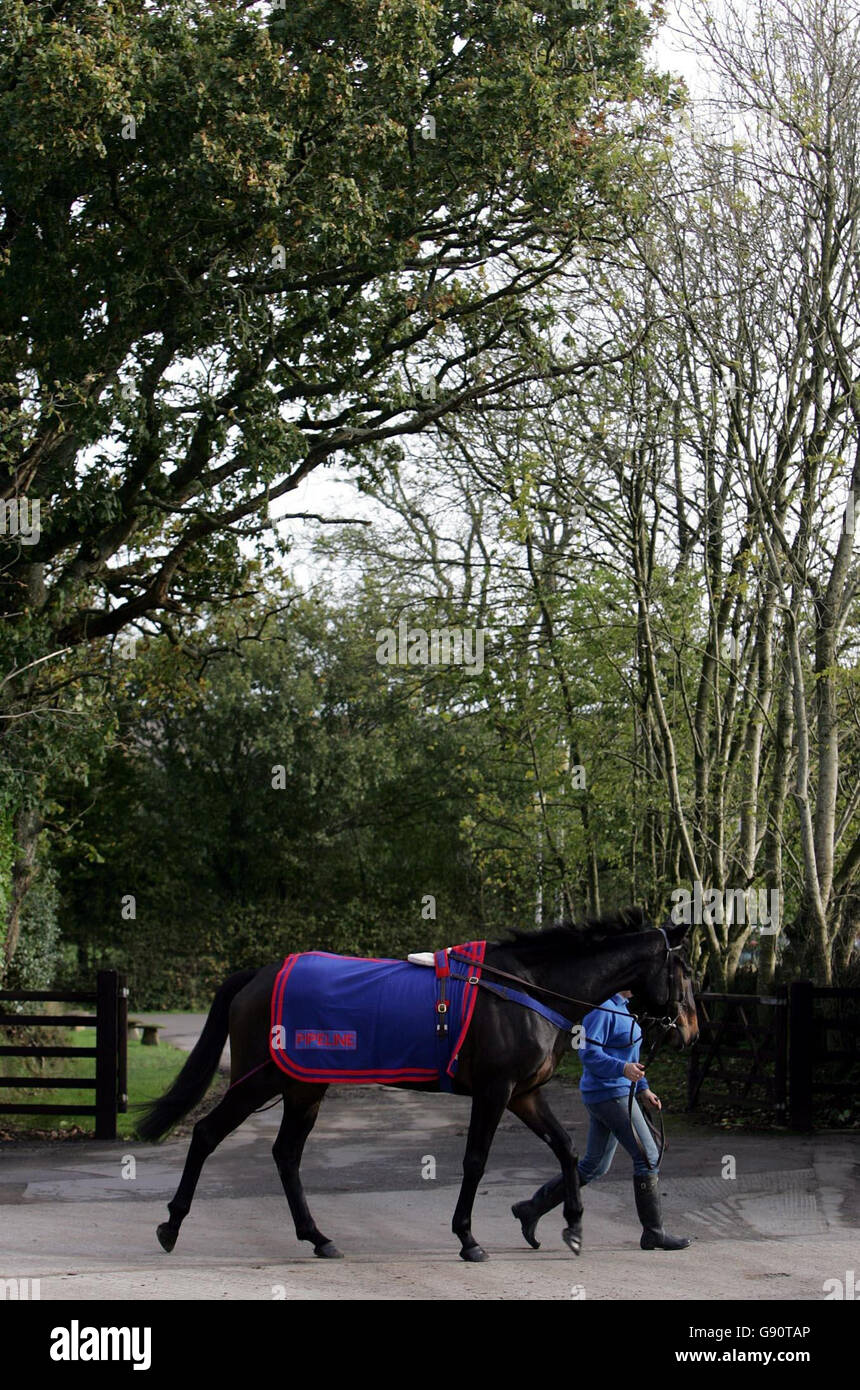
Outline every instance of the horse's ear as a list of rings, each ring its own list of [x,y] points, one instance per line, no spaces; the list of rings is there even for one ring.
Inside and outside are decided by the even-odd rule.
[[[670,946],[675,947],[680,945],[689,933],[691,925],[690,923],[685,924],[683,923],[677,924],[670,922],[664,926],[664,930],[668,939]]]

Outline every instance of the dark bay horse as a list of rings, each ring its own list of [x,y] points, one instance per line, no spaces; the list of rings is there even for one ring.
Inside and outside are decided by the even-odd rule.
[[[156,1140],[202,1099],[213,1077],[229,1030],[232,1084],[220,1102],[196,1124],[179,1187],[168,1207],[169,1219],[156,1230],[163,1249],[171,1251],[190,1206],[204,1162],[222,1140],[265,1103],[281,1094],[284,1114],[273,1152],[299,1240],[311,1242],[316,1256],[338,1258],[341,1252],[318,1228],[309,1210],[299,1174],[302,1154],[328,1085],[295,1081],[276,1066],[269,1054],[271,998],[280,963],[234,974],[218,989],[200,1038],[170,1090],[147,1109],[137,1129],[143,1139]],[[576,1255],[580,1253],[582,1212],[576,1154],[570,1136],[547,1104],[543,1089],[571,1045],[570,1034],[535,1012],[478,987],[471,1027],[461,1049],[454,1093],[472,1096],[471,1115],[463,1164],[464,1175],[452,1223],[464,1260],[479,1261],[488,1257],[471,1230],[472,1207],[497,1127],[506,1107],[549,1146],[560,1164],[564,1183],[564,1239]],[[487,980],[493,980],[492,968],[515,976],[574,1026],[591,1009],[622,989],[633,989],[637,1006],[672,1020],[671,1039],[675,1047],[689,1046],[699,1035],[690,972],[681,948],[688,926],[671,924],[648,930],[642,910],[633,908],[588,923],[585,927],[561,926],[537,932],[514,932],[507,941],[487,944],[484,966]],[[400,1089],[440,1091],[437,1082],[401,1083]]]

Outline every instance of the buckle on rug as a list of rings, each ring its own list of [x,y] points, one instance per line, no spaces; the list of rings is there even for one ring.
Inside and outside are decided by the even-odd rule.
[[[447,957],[444,952],[438,954],[444,958],[444,970],[439,969],[440,964],[437,956],[437,980],[438,990],[436,1002],[436,1011],[437,1015],[436,1032],[437,1038],[447,1038],[448,1028],[447,1021],[448,1005],[446,997],[449,972],[447,965]]]

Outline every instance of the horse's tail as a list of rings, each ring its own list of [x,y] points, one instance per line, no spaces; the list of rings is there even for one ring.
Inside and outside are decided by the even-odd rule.
[[[229,1010],[233,999],[239,992],[258,972],[255,967],[232,974],[220,987],[215,996],[202,1032],[182,1069],[167,1092],[155,1101],[142,1107],[144,1112],[136,1127],[138,1136],[145,1140],[154,1140],[159,1138],[203,1098],[213,1078],[228,1034]]]

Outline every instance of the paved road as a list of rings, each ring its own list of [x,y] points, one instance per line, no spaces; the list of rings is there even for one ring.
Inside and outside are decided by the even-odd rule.
[[[331,1088],[306,1151],[303,1176],[317,1221],[347,1255],[343,1261],[321,1261],[297,1243],[270,1152],[280,1107],[253,1117],[210,1158],[174,1254],[165,1255],[153,1234],[178,1180],[187,1142],[120,1146],[90,1142],[8,1147],[0,1155],[1,1277],[39,1277],[42,1299],[521,1299],[742,1298],[753,1300],[821,1300],[824,1282],[860,1268],[860,1154],[856,1137],[819,1135],[809,1138],[680,1132],[680,1121],[670,1122],[671,1146],[662,1174],[667,1228],[697,1237],[689,1251],[670,1255],[639,1251],[628,1160],[619,1154],[609,1175],[585,1191],[585,1249],[577,1260],[560,1241],[561,1215],[553,1212],[541,1225],[542,1250],[525,1247],[508,1207],[552,1172],[552,1162],[537,1140],[510,1115],[502,1123],[476,1204],[474,1230],[492,1257],[477,1267],[460,1262],[449,1224],[456,1199],[469,1101],[373,1088]],[[580,1137],[585,1119],[574,1090],[557,1086],[553,1104]],[[191,1045],[202,1016],[160,1016],[168,1037]],[[735,1156],[737,1177],[721,1177],[726,1154]],[[433,1158],[436,1178],[423,1177]]]

